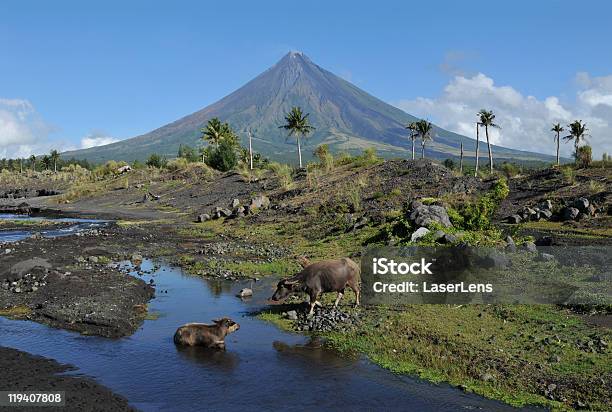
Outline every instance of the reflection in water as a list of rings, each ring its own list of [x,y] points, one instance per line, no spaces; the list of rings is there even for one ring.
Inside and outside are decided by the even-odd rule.
[[[305,361],[311,364],[311,366],[325,365],[327,367],[337,367],[342,368],[357,364],[359,359],[355,357],[340,356],[336,351],[324,347],[321,339],[317,337],[312,337],[305,343],[299,343],[291,345],[281,341],[274,341],[272,345],[274,349],[278,352],[279,357],[287,358],[284,360],[294,360]]]
[[[241,360],[238,354],[224,350],[201,347],[185,346],[177,345],[176,348],[178,354],[188,361],[201,365],[204,369],[218,371],[227,373],[235,369]]]

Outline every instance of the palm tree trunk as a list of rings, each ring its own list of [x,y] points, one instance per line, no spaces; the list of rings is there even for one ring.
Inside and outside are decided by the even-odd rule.
[[[475,159],[475,172],[474,176],[477,177],[478,173],[479,163],[479,125],[480,124],[476,123],[476,147],[475,154],[476,158]]]
[[[461,142],[460,151],[460,173],[463,174],[463,166],[464,152],[463,141]]]
[[[424,159],[425,157],[424,158],[425,146],[425,140],[423,140],[422,143],[422,157],[420,158]]]
[[[416,140],[412,139],[412,159],[414,162],[415,158],[415,141]]]
[[[58,162],[54,161],[54,173],[57,173],[57,163]]]
[[[300,142],[299,136],[296,136],[298,150],[299,162],[299,167],[302,168],[302,158]]]
[[[249,147],[250,165],[250,170],[253,170],[253,158],[252,143],[252,139],[251,132],[249,129]]]
[[[557,132],[557,150],[556,152],[557,166],[560,166],[560,132]]]
[[[489,138],[488,130],[488,126],[486,125],[485,124],[485,129],[487,142],[488,150],[489,161],[490,173],[493,173],[493,159],[492,150]]]

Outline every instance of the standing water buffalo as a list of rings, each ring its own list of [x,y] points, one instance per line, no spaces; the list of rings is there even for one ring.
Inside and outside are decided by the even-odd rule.
[[[212,348],[225,349],[225,344],[224,339],[226,335],[234,332],[240,328],[240,325],[228,318],[223,318],[218,320],[213,320],[214,324],[210,325],[201,323],[188,323],[178,328],[174,336],[174,343],[178,345],[197,346],[202,346]]]
[[[315,305],[322,306],[318,300],[321,293],[330,292],[337,292],[338,296],[333,307],[336,307],[343,296],[345,288],[348,286],[354,291],[356,298],[355,306],[359,305],[359,299],[360,295],[359,282],[360,268],[355,262],[348,258],[333,260],[326,260],[307,265],[302,271],[292,277],[281,280],[277,285],[277,289],[271,299],[277,301],[284,299],[292,293],[299,292],[304,292],[309,295],[310,303],[310,307],[309,314],[313,314]]]

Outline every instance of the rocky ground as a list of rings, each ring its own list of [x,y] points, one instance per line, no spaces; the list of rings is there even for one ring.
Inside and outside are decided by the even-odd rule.
[[[113,263],[138,255],[163,259],[196,275],[226,279],[292,275],[300,268],[299,256],[308,256],[311,260],[349,255],[358,260],[363,246],[372,243],[393,244],[412,240],[430,244],[462,242],[530,250],[545,244],[612,245],[609,170],[576,171],[572,177],[553,169],[507,180],[510,190],[493,218],[496,227],[481,231],[454,227],[453,211],[494,189],[497,179],[465,177],[429,161],[400,161],[348,163],[331,171],[297,172],[289,181],[269,172],[247,176],[233,172],[222,174],[200,167],[177,171],[136,171],[116,177],[74,185],[62,180],[35,180],[18,183],[26,189],[23,199],[15,199],[15,187],[0,184],[0,190],[11,195],[0,201],[0,209],[23,211],[112,219],[114,223],[94,233],[52,240],[30,239],[0,248],[0,308],[8,315],[25,317],[58,327],[107,336],[129,335],[144,317],[143,309],[154,289],[120,271]],[[387,356],[407,356],[397,371],[460,384],[485,395],[518,402],[552,400],[569,408],[598,402],[609,382],[599,383],[584,366],[591,361],[600,369],[608,351],[592,353],[581,349],[591,338],[605,336],[610,313],[596,312],[597,322],[588,327],[576,320],[580,315],[551,307],[544,312],[518,306],[509,318],[492,308],[457,310],[447,307],[414,307],[402,314],[388,314],[376,309],[327,311],[319,309],[311,319],[292,306],[272,313],[269,320],[285,322],[290,329],[324,334],[340,347],[365,353],[385,367]],[[570,322],[571,332],[538,333],[539,328]],[[545,373],[534,366],[559,353],[563,356],[558,365],[545,365]],[[493,345],[485,333],[506,337],[513,346]],[[554,339],[555,333],[569,343],[549,345],[540,342]],[[581,394],[590,384],[598,388],[590,398]],[[574,205],[579,214],[567,221],[563,217]],[[454,324],[440,331],[441,319],[453,319]],[[510,224],[507,217],[519,214],[520,221]],[[0,226],[0,230],[19,228],[11,223]],[[37,196],[42,189],[44,194],[62,192],[55,196]],[[510,400],[505,391],[521,395]],[[514,373],[526,369],[529,377]],[[480,319],[489,319],[489,324],[479,325]],[[574,367],[575,375],[565,376]],[[453,361],[437,362],[442,357]],[[529,385],[538,387],[530,393]]]
[[[9,408],[5,410],[34,411],[44,410],[59,411],[135,411],[128,404],[127,400],[119,396],[92,380],[83,377],[69,376],[61,374],[72,369],[69,365],[60,364],[52,360],[32,355],[9,348],[0,347],[0,365],[3,371],[3,376],[0,382],[0,391],[28,391],[51,392],[65,391],[66,395],[65,407],[21,407]]]

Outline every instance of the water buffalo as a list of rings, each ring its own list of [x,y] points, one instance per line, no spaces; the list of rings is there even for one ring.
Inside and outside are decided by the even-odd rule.
[[[325,260],[307,265],[303,270],[294,276],[282,280],[277,284],[277,288],[271,299],[277,301],[284,299],[292,293],[301,292],[308,294],[310,301],[310,307],[309,314],[313,314],[315,305],[322,306],[318,300],[321,293],[330,292],[337,292],[338,296],[333,307],[336,307],[343,296],[344,290],[348,286],[354,291],[356,298],[355,306],[359,305],[359,299],[360,295],[359,282],[360,268],[355,262],[348,258],[343,258],[334,260]]]
[[[201,323],[192,323],[186,324],[178,328],[174,336],[174,343],[178,345],[197,346],[202,346],[212,348],[225,349],[225,344],[224,339],[227,334],[235,332],[241,326],[229,318],[223,318],[218,320],[213,320],[214,324],[210,325]]]

